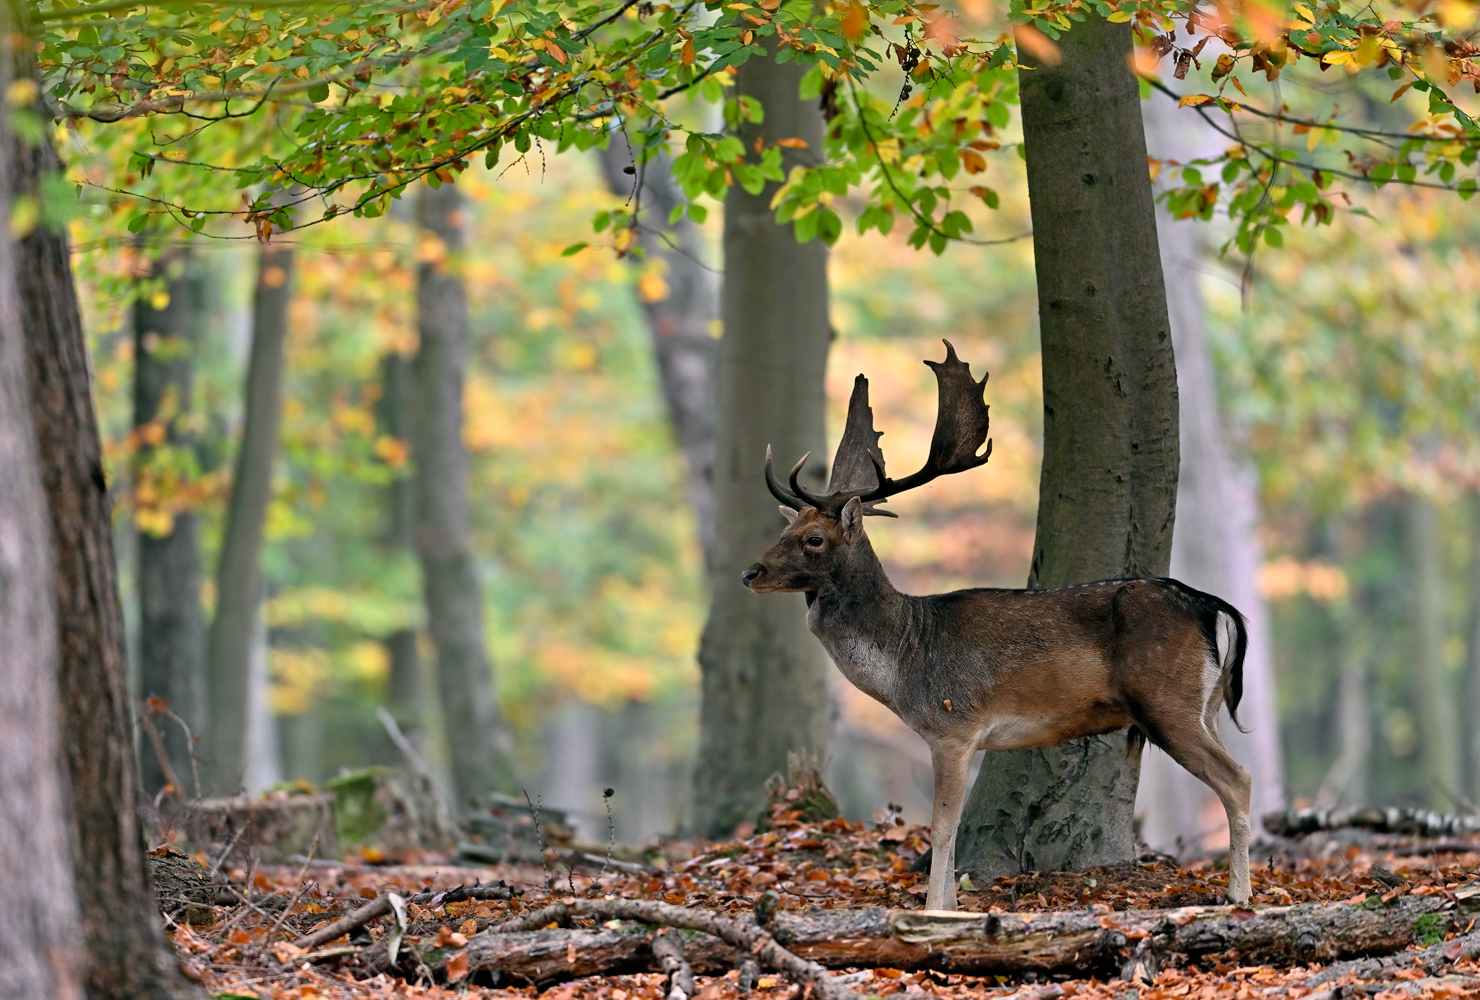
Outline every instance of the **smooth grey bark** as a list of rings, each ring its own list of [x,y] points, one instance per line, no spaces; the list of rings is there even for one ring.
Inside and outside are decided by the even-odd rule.
[[[410,358],[392,350],[381,358],[381,395],[375,407],[381,433],[403,442],[409,442],[412,436],[413,374]],[[386,487],[386,515],[382,540],[388,548],[413,550],[416,518],[414,483],[412,479],[402,476],[392,480]]]
[[[1336,714],[1338,753],[1315,796],[1315,805],[1325,807],[1340,804],[1367,805],[1371,762],[1373,720],[1371,714],[1369,690],[1370,662],[1372,642],[1362,593],[1352,594],[1342,622],[1341,672],[1338,680]]]
[[[1467,499],[1470,512],[1471,534],[1470,589],[1470,633],[1467,654],[1466,687],[1464,719],[1467,727],[1466,737],[1468,768],[1468,795],[1472,802],[1480,802],[1480,493],[1471,493]]]
[[[383,640],[389,658],[389,673],[387,687],[387,700],[389,711],[402,731],[420,751],[423,701],[422,668],[417,642],[417,633],[412,628],[396,630]]]
[[[1165,576],[1169,568],[1178,476],[1178,397],[1174,362],[1137,83],[1130,70],[1131,30],[1093,15],[1060,38],[1061,64],[1029,66],[1020,72],[1026,160],[1034,235],[1044,384],[1044,450],[1036,540],[1028,587],[1046,588],[1120,576]],[[1037,869],[1079,869],[1133,859],[1133,812],[1139,764],[1123,730],[1046,749],[987,753],[963,814],[956,866],[985,877]]]
[[[440,260],[424,261],[418,266],[417,311],[420,345],[412,366],[415,400],[412,439],[416,509],[415,543],[421,562],[429,634],[437,652],[436,677],[453,782],[460,807],[492,791],[512,790],[512,773],[498,741],[499,723],[491,664],[486,648],[481,591],[472,554],[468,457],[463,437],[463,391],[469,332],[468,304],[460,269],[466,234],[466,209],[460,193],[452,183],[423,188],[417,200],[418,226],[440,239],[448,251]]]
[[[271,492],[280,421],[285,342],[292,289],[293,254],[289,246],[260,246],[253,306],[251,346],[244,392],[245,402],[241,442],[235,465],[217,573],[217,607],[210,631],[208,648],[210,713],[209,748],[210,784],[223,793],[233,793],[247,775],[251,687],[251,650],[264,584],[261,562],[264,524]]]
[[[249,698],[246,763],[243,784],[248,795],[258,795],[283,781],[282,764],[277,723],[270,705],[270,651],[267,625],[261,616],[256,615],[252,628],[249,658]]]
[[[1414,707],[1421,739],[1424,775],[1424,793],[1430,806],[1447,809],[1462,792],[1462,754],[1455,711],[1455,695],[1444,667],[1445,627],[1443,601],[1443,563],[1437,511],[1431,499],[1412,493],[1406,499],[1404,510],[1405,545],[1408,551],[1411,606],[1414,637],[1412,655]]]
[[[1203,222],[1173,219],[1162,205],[1156,215],[1176,364],[1180,405],[1180,460],[1171,576],[1229,601],[1247,616],[1248,638],[1240,718],[1248,733],[1224,722],[1223,735],[1230,752],[1251,773],[1253,817],[1284,808],[1282,752],[1280,747],[1268,606],[1257,586],[1262,557],[1257,476],[1224,427],[1207,336],[1201,273],[1209,256],[1199,238]],[[1205,834],[1204,816],[1226,819],[1214,793],[1157,748],[1150,747],[1143,762],[1138,798],[1142,838],[1155,849],[1176,853],[1179,844],[1194,848]],[[1156,92],[1143,106],[1149,153],[1157,159],[1189,160],[1219,153],[1222,138],[1195,114]]]
[[[87,348],[71,269],[65,229],[39,225],[15,245],[33,419],[51,532],[59,650],[58,663],[64,760],[68,778],[73,866],[86,950],[81,973],[89,1000],[157,1000],[206,997],[203,989],[183,980],[176,958],[163,939],[156,903],[145,872],[138,806],[140,787],[135,756],[109,497],[91,389]],[[11,191],[40,200],[42,179],[63,170],[45,132],[38,146],[7,145],[14,168]],[[24,15],[25,5],[10,5]]]
[[[55,591],[37,582],[53,578],[50,534],[32,419],[16,272],[18,253],[9,235],[0,240],[0,466],[6,473],[0,480],[0,638],[6,654],[0,658],[0,882],[5,888],[5,905],[0,908],[0,996],[12,998],[81,996],[82,934],[75,890],[66,777],[61,766],[64,739],[60,718]],[[0,111],[0,233],[8,234],[14,158],[7,115]],[[0,8],[0,27],[8,36],[17,29],[10,5]],[[10,57],[0,57],[0,90],[14,79]]]
[[[632,150],[623,137],[617,136],[601,154],[602,168],[612,192],[628,199],[642,226],[637,241],[649,260],[660,260],[667,289],[665,296],[641,302],[649,327],[671,426],[686,465],[685,488],[697,522],[699,538],[707,567],[714,562],[715,528],[713,460],[715,447],[716,366],[720,344],[710,330],[719,312],[717,277],[700,264],[707,252],[701,228],[685,215],[671,226],[667,223],[671,210],[685,202],[670,174],[671,159],[665,154],[635,167]]]
[[[143,529],[138,535],[139,696],[162,699],[197,738],[205,734],[208,715],[205,676],[206,635],[201,597],[201,562],[197,516],[188,510],[175,513],[170,531],[159,536]],[[195,351],[198,345],[196,288],[188,249],[172,248],[162,252],[153,265],[154,276],[163,277],[167,302],[157,309],[151,296],[139,296],[134,309],[134,354],[135,358],[133,427],[140,438],[136,462],[143,463],[154,449],[143,435],[162,422],[166,447],[192,449],[193,436],[180,419],[190,411]],[[196,769],[191,759],[196,750],[175,720],[163,720],[160,729],[176,777],[188,783]],[[141,771],[145,794],[154,796],[168,780],[151,746],[143,754]],[[187,798],[199,793],[193,786],[175,790]]]
[[[768,443],[783,471],[805,453],[813,455],[803,475],[809,488],[822,492],[825,483],[824,378],[830,337],[826,247],[817,241],[798,246],[790,226],[778,226],[769,205],[774,183],[755,196],[733,185],[726,196],[723,242],[725,277],[720,303],[723,326],[718,372],[715,466],[716,544],[711,580],[711,605],[699,652],[702,680],[699,748],[695,778],[695,825],[698,832],[716,835],[756,816],[764,801],[764,779],[786,767],[787,752],[826,751],[835,714],[828,690],[830,670],[820,645],[806,627],[804,598],[799,594],[754,596],[741,585],[738,575],[775,541],[785,524],[764,484],[762,469]],[[768,144],[785,137],[801,137],[812,151],[821,148],[823,124],[819,108],[797,98],[802,69],[795,63],[778,65],[768,57],[753,59],[737,70],[737,94],[758,98],[764,109],[764,123],[744,126],[739,133],[748,151],[758,137]],[[812,158],[807,150],[784,150],[785,168]]]

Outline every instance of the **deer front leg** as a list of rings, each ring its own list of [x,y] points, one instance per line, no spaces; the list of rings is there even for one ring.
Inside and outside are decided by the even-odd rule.
[[[932,858],[927,897],[927,910],[956,910],[956,892],[954,850],[956,834],[964,802],[971,760],[975,749],[972,743],[962,745],[948,744],[932,745],[931,752],[935,786],[931,826]]]

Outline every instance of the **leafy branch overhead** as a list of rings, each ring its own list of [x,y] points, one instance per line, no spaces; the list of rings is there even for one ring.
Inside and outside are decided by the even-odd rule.
[[[639,161],[676,144],[673,170],[695,219],[733,183],[755,193],[778,181],[771,205],[801,240],[836,241],[843,227],[836,199],[854,198],[859,232],[910,223],[912,244],[940,252],[953,240],[972,240],[971,201],[996,208],[1000,195],[983,181],[993,152],[1020,151],[1012,115],[1022,57],[1035,73],[1058,62],[1057,38],[1091,15],[1134,24],[1143,80],[1210,122],[1229,142],[1222,156],[1169,166],[1176,183],[1164,196],[1180,217],[1228,214],[1237,225],[1232,241],[1247,254],[1259,240],[1278,247],[1290,218],[1325,224],[1360,186],[1404,182],[1473,194],[1479,130],[1460,88],[1480,92],[1471,5],[1402,0],[1385,4],[1274,4],[1248,0],[1011,0],[992,25],[969,28],[961,15],[911,0],[748,0],[660,3],[649,0],[452,0],[258,3],[68,4],[51,0],[34,11],[45,97],[77,140],[69,146],[85,178],[136,233],[161,214],[200,232],[215,218],[248,222],[250,229],[212,227],[212,235],[260,238],[346,213],[375,218],[415,180],[444,183],[479,158],[487,165],[601,145],[625,130]],[[754,99],[732,96],[733,69],[754,57],[806,63],[801,96],[820,101],[830,122],[822,151],[791,138],[747,147],[735,133],[765,113]],[[1277,82],[1294,71],[1351,76],[1351,104],[1306,113],[1281,102]],[[697,129],[676,99],[690,95],[722,106],[726,131]],[[1176,94],[1154,75],[1163,69],[1179,81],[1205,65],[1207,93]],[[601,217],[619,252],[631,243],[631,212]]]

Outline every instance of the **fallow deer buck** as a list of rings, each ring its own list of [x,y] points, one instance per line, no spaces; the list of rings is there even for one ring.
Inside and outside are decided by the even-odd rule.
[[[921,470],[899,481],[887,478],[862,374],[856,379],[843,437],[834,461],[829,494],[814,495],[797,481],[806,456],[791,470],[789,490],[777,481],[767,452],[765,478],[789,523],[776,543],[741,578],[753,592],[805,592],[809,625],[848,680],[895,713],[930,746],[935,782],[928,909],[955,909],[954,845],[972,759],[976,751],[1040,747],[1133,726],[1129,752],[1138,753],[1145,739],[1159,746],[1219,795],[1231,828],[1229,898],[1236,903],[1249,900],[1250,777],[1222,746],[1218,715],[1221,704],[1235,714],[1241,695],[1246,633],[1242,615],[1228,603],[1170,579],[1115,579],[1050,590],[972,589],[926,597],[901,594],[889,582],[861,524],[865,515],[897,516],[876,505],[937,478],[982,466],[991,454],[984,389],[947,341],[945,362],[927,362],[938,379],[939,409],[928,457]]]

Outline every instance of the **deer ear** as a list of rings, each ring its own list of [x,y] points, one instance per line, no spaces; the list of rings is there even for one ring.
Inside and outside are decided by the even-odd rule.
[[[840,526],[845,539],[852,544],[861,532],[862,525],[863,509],[860,499],[855,496],[846,503],[842,509],[839,516]]]
[[[794,523],[799,516],[799,512],[785,505],[780,505],[778,508],[782,515],[787,519],[788,523]]]

